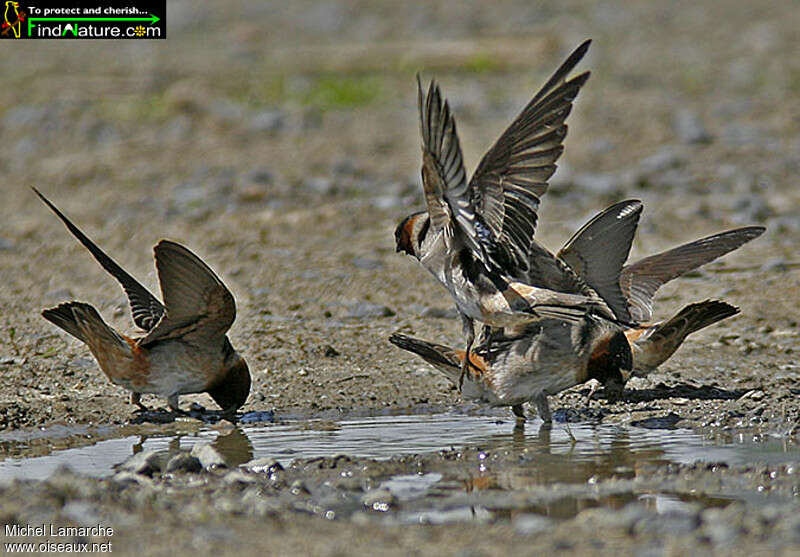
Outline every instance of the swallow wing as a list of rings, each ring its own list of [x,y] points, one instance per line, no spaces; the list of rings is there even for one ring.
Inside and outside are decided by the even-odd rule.
[[[224,336],[234,322],[236,314],[235,302],[233,296],[213,271],[198,257],[188,249],[174,242],[162,240],[154,248],[157,269],[166,311],[158,325],[147,335],[138,341],[140,345],[145,346],[157,340],[179,337],[187,341],[199,344],[224,340]]]
[[[627,298],[632,318],[637,321],[647,321],[651,319],[653,298],[657,290],[664,284],[690,271],[700,267],[760,236],[766,229],[761,226],[751,226],[732,230],[706,237],[640,260],[623,268],[620,278],[620,285],[623,293]]]
[[[470,249],[484,260],[482,248],[478,241],[476,227],[476,216],[470,205],[466,175],[463,159],[454,119],[447,101],[443,99],[439,87],[435,81],[431,82],[426,94],[423,91],[421,82],[418,74],[418,104],[423,156],[421,172],[425,199],[433,230],[437,232],[444,230],[449,243],[455,235],[459,234]]]
[[[122,268],[74,225],[66,216],[35,188],[32,188],[38,197],[55,213],[68,229],[90,252],[100,265],[120,283],[128,298],[134,322],[139,328],[145,331],[151,331],[159,321],[164,313],[164,306],[142,285]]]
[[[639,200],[630,200],[615,204],[598,214],[577,231],[558,253],[557,258],[563,261],[603,298],[618,319],[625,321],[631,320],[627,299],[620,286],[620,277],[623,266],[628,257],[643,206]]]
[[[568,81],[567,76],[584,56],[591,42],[587,40],[578,47],[556,71],[483,157],[472,178],[468,190],[473,210],[478,213],[496,238],[505,264],[513,269],[527,270],[538,217],[537,213],[541,197],[548,189],[548,181],[557,168],[555,164],[563,152],[563,141],[567,133],[566,119],[572,109],[573,101],[590,74],[586,72]]]

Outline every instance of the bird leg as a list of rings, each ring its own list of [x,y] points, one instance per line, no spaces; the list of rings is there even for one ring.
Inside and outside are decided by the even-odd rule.
[[[173,413],[180,414],[185,414],[185,412],[179,408],[179,393],[174,393],[167,397],[168,406]]]
[[[546,425],[552,423],[552,416],[549,407],[547,396],[544,392],[541,392],[535,396],[533,400],[536,406],[538,415]]]
[[[145,412],[149,410],[141,401],[141,393],[131,392],[130,397],[130,403],[137,406],[141,412]]]
[[[586,405],[589,406],[594,395],[599,388],[601,384],[598,380],[593,378],[589,380],[590,386],[590,391],[586,399]]]
[[[462,392],[463,382],[470,364],[470,355],[475,336],[474,329],[473,320],[464,314],[461,314],[463,331],[467,338],[467,342],[466,346],[464,359],[462,365],[461,374],[459,378],[458,387],[459,392]]]
[[[517,417],[517,422],[525,422],[526,418],[522,404],[518,404],[511,406],[512,413]]]

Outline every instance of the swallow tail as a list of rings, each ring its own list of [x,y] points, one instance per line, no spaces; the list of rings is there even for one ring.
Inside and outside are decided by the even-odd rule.
[[[720,300],[707,300],[688,305],[667,321],[661,322],[633,342],[634,356],[634,372],[646,373],[655,369],[670,357],[682,343],[688,335],[724,319],[739,314],[740,309]]]
[[[456,383],[459,379],[461,372],[462,359],[458,355],[456,351],[446,346],[428,342],[423,340],[397,333],[390,335],[389,341],[396,346],[404,350],[414,353],[441,371],[450,379]]]
[[[100,343],[117,345],[127,347],[127,343],[121,338],[119,334],[106,324],[95,308],[88,304],[79,302],[68,302],[46,310],[42,312],[43,317],[71,335],[91,347]]]

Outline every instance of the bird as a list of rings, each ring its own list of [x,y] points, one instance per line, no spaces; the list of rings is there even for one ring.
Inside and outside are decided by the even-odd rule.
[[[707,300],[687,305],[670,318],[661,322],[651,323],[654,297],[659,288],[668,282],[700,267],[738,248],[763,234],[765,226],[746,226],[710,235],[622,266],[621,271],[606,273],[607,278],[618,277],[618,284],[630,316],[638,325],[626,327],[625,333],[631,344],[634,362],[632,376],[645,376],[671,357],[689,334],[739,313],[739,308],[719,300]],[[607,245],[622,242],[629,242],[638,222],[642,207],[633,200],[613,205],[600,213],[577,231],[555,256],[580,276],[602,266],[608,259]],[[619,262],[613,261],[610,268],[618,268]],[[619,210],[627,206],[635,210]],[[630,376],[624,376],[624,384]]]
[[[21,23],[24,18],[24,11],[22,15],[19,12],[19,3],[13,0],[6,0],[5,4],[4,21],[2,25],[3,30],[2,34],[6,36],[10,30],[13,33],[15,38],[20,38],[21,34]]]
[[[523,404],[529,402],[534,403],[540,418],[546,424],[551,422],[552,418],[547,397],[592,379],[609,384],[620,383],[625,374],[629,374],[633,364],[631,348],[621,326],[612,321],[589,314],[577,321],[570,322],[559,319],[547,318],[530,323],[510,337],[507,329],[493,339],[491,345],[479,343],[470,353],[395,332],[389,337],[390,342],[402,349],[415,353],[442,373],[457,386],[461,380],[461,371],[465,361],[469,364],[461,390],[462,398],[495,406],[510,406],[514,415],[521,420],[525,419]]]
[[[416,258],[451,294],[461,318],[468,353],[474,341],[474,321],[496,328],[523,326],[542,317],[578,321],[590,311],[613,320],[617,318],[604,301],[589,288],[574,288],[572,292],[559,291],[527,280],[532,258],[547,257],[549,262],[534,265],[564,273],[557,260],[544,249],[537,249],[534,239],[539,199],[548,187],[547,181],[556,169],[555,163],[563,151],[563,141],[567,131],[565,120],[580,89],[589,77],[589,71],[567,80],[568,75],[585,54],[591,41],[585,41],[569,56],[484,156],[471,179],[467,180],[454,118],[434,80],[425,94],[418,74],[418,106],[422,139],[422,181],[427,210],[407,215],[395,229],[396,250]],[[467,363],[464,359],[462,374],[466,373]]]
[[[226,415],[234,414],[246,401],[250,391],[251,379],[247,362],[233,347],[226,334],[235,320],[236,310],[233,296],[216,274],[196,255],[184,246],[169,240],[160,240],[154,248],[155,263],[160,283],[163,303],[116,263],[81,231],[35,187],[31,189],[55,213],[68,229],[88,250],[103,268],[120,283],[128,298],[134,323],[146,334],[132,338],[116,331],[105,322],[96,309],[87,303],[72,301],[42,311],[43,317],[87,345],[104,373],[112,383],[131,391],[131,402],[143,411],[148,409],[141,403],[141,393],[152,393],[166,397],[169,409],[180,414],[179,395],[207,392]]]

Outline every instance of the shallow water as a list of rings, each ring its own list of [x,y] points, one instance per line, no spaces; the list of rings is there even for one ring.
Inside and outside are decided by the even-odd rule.
[[[233,467],[255,458],[273,457],[286,466],[293,460],[340,454],[384,460],[395,456],[469,447],[490,451],[507,450],[518,452],[525,464],[508,471],[496,480],[508,489],[559,482],[578,483],[610,477],[631,477],[638,466],[667,463],[718,462],[731,465],[753,463],[779,464],[800,461],[800,446],[785,439],[739,435],[713,439],[683,429],[654,429],[630,426],[583,424],[556,424],[551,428],[541,427],[539,420],[530,420],[523,428],[506,418],[451,414],[369,417],[338,421],[310,421],[242,426],[224,433],[211,429],[180,435],[137,435],[102,441],[83,447],[55,451],[48,455],[29,458],[8,458],[0,462],[0,481],[13,478],[44,479],[63,464],[80,473],[100,477],[113,473],[113,466],[142,450],[186,449],[200,442],[211,442]],[[2,439],[7,443],[25,443],[19,439]],[[47,431],[36,433],[39,437],[47,435]]]

